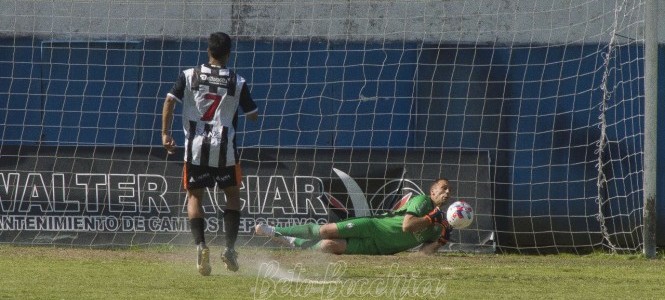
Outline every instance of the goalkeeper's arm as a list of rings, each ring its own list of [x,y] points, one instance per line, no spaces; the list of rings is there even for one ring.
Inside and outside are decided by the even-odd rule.
[[[437,252],[439,248],[443,246],[449,241],[452,228],[447,222],[442,223],[443,226],[440,237],[436,241],[428,243],[424,243],[421,247],[419,251],[420,253],[428,255],[433,254]]]
[[[421,254],[430,255],[436,253],[441,246],[443,246],[444,245],[438,242],[439,241],[435,241],[430,243],[425,243],[420,247],[419,252]]]
[[[445,214],[438,208],[436,208],[424,216],[420,217],[407,213],[404,218],[402,228],[404,232],[417,232],[435,225],[436,224],[440,224],[447,221],[445,219]]]

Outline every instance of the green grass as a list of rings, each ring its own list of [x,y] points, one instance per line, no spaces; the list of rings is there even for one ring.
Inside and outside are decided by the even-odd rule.
[[[241,269],[238,273],[230,273],[224,269],[218,258],[220,248],[214,248],[213,273],[207,277],[198,276],[194,264],[195,253],[192,248],[177,247],[141,248],[110,250],[46,247],[23,247],[2,245],[0,249],[0,299],[373,299],[459,298],[468,299],[597,299],[611,298],[632,299],[652,299],[665,297],[665,263],[664,259],[647,260],[638,255],[620,255],[596,254],[581,256],[564,254],[546,256],[441,254],[429,257],[408,253],[392,256],[335,256],[306,251],[252,248],[239,248]]]

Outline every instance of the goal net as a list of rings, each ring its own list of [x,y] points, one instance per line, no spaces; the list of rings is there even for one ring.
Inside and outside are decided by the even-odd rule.
[[[477,212],[471,227],[455,231],[447,250],[538,252],[634,251],[641,249],[644,94],[644,1],[596,0],[574,1],[253,1],[85,1],[0,1],[0,242],[18,244],[60,244],[98,247],[152,244],[191,244],[182,179],[182,148],[169,157],[161,146],[161,114],[164,97],[182,70],[207,62],[207,37],[212,31],[226,31],[235,40],[229,66],[247,79],[261,116],[258,122],[246,122],[241,112],[236,140],[243,166],[241,245],[272,245],[266,240],[252,236],[252,226],[258,222],[282,225],[334,222],[349,217],[386,213],[410,196],[427,192],[433,179],[445,176],[452,182],[452,200],[467,200]],[[227,200],[215,190],[208,190],[204,206],[209,242],[223,244],[225,230],[218,214]],[[177,104],[173,132],[178,146],[185,144],[179,125],[182,107]]]

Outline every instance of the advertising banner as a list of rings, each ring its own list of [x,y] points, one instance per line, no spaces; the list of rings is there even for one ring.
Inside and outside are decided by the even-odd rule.
[[[0,242],[39,244],[71,244],[91,246],[116,246],[161,243],[186,244],[191,242],[187,218],[185,192],[182,187],[182,163],[179,155],[167,156],[162,148],[154,147],[133,148],[109,147],[3,147],[0,176]],[[451,181],[453,200],[465,200],[475,208],[476,216],[472,227],[454,232],[453,239],[457,244],[483,248],[493,233],[491,218],[492,203],[488,156],[487,152],[469,151],[410,151],[339,149],[244,149],[241,153],[243,176],[241,191],[242,214],[240,228],[241,241],[252,244],[252,228],[258,221],[274,225],[292,225],[306,223],[328,223],[351,217],[375,215],[387,212],[411,196],[427,192],[433,179],[444,177]],[[206,230],[212,241],[223,238],[224,230],[221,216],[226,200],[223,192],[208,188],[203,205],[207,226]]]

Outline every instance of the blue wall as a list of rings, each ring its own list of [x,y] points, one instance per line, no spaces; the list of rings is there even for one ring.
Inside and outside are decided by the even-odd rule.
[[[603,45],[483,47],[461,47],[457,45],[425,45],[405,43],[335,43],[313,40],[302,42],[240,41],[230,64],[251,83],[252,93],[264,117],[257,123],[245,123],[240,118],[238,142],[242,147],[335,147],[481,149],[492,152],[495,205],[497,230],[510,233],[503,240],[518,246],[532,246],[534,238],[519,235],[542,230],[547,236],[557,231],[571,232],[570,239],[590,239],[584,232],[600,230],[593,213],[598,210],[596,176],[599,105],[603,96],[597,87],[601,84],[603,68]],[[76,42],[43,41],[32,37],[0,39],[0,141],[5,145],[22,143],[26,145],[160,145],[161,102],[180,70],[205,61],[205,41],[160,41],[156,40]],[[613,69],[608,79],[614,96],[608,101],[608,143],[603,159],[612,162],[603,166],[610,182],[603,191],[605,197],[625,195],[602,206],[608,212],[631,212],[629,216],[605,220],[610,228],[621,231],[615,224],[634,222],[640,195],[632,192],[641,188],[642,155],[631,155],[641,151],[642,143],[633,135],[641,131],[642,101],[617,102],[619,98],[642,97],[641,81],[633,79],[644,72],[636,60],[641,49],[634,46],[616,48],[617,60],[629,62],[618,71]],[[659,216],[665,216],[665,207],[659,205]],[[558,237],[561,245],[568,237]],[[660,228],[665,228],[661,217]]]

